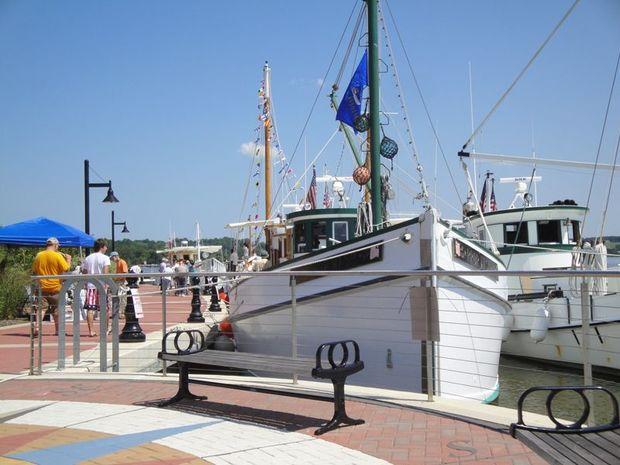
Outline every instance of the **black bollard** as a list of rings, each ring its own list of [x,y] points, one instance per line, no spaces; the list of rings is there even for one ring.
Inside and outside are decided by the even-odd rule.
[[[134,301],[131,290],[137,288],[130,285],[130,289],[127,295],[127,301],[124,312],[125,314],[125,324],[119,337],[119,341],[124,342],[141,342],[145,341],[146,337],[139,324],[139,321],[135,313]]]
[[[213,285],[211,288],[211,299],[209,309],[210,312],[219,312],[221,311],[221,307],[219,303],[219,301],[216,283],[217,283],[218,279],[217,277],[213,277],[212,281]]]
[[[191,310],[190,314],[187,320],[188,323],[201,323],[206,322],[202,314],[201,309],[200,290],[197,286],[199,285],[200,281],[198,277],[192,277],[190,280],[192,287],[191,292],[192,290]]]

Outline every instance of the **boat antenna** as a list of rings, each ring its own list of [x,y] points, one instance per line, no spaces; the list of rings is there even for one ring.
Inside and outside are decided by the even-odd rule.
[[[461,151],[465,151],[469,145],[474,139],[477,134],[486,123],[524,75],[545,47],[576,7],[580,0],[575,0],[571,6],[541,44],[527,63],[512,82],[505,92],[500,97],[491,109],[472,133],[462,147]]]

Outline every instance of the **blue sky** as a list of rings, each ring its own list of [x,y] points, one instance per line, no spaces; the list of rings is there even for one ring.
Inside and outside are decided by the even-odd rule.
[[[264,60],[270,60],[280,142],[289,159],[355,0],[299,2],[285,1],[60,1],[1,0],[0,7],[0,224],[6,224],[41,215],[83,227],[83,160],[88,157],[94,170],[112,183],[120,203],[114,205],[117,220],[127,220],[131,234],[123,237],[165,239],[171,227],[178,236],[194,236],[194,221],[199,220],[205,237],[228,234],[223,224],[239,220],[250,158],[240,147],[253,140],[257,119],[257,96]],[[572,2],[567,0],[529,1],[390,1],[391,5],[462,197],[466,186],[455,155],[470,133],[468,63],[472,66],[475,121],[482,118]],[[620,2],[613,0],[583,1],[485,128],[476,145],[479,151],[529,155],[533,145],[539,156],[593,161],[620,42]],[[392,28],[392,41],[427,181],[434,188],[435,143]],[[570,197],[584,204],[591,172],[540,168],[539,204]],[[306,133],[308,159],[314,156],[336,128],[326,95],[342,59],[342,50],[318,101]],[[437,168],[438,207],[446,217],[456,217],[460,206],[442,160]],[[91,232],[98,236],[110,236],[110,205],[99,203],[106,191],[91,190]],[[620,91],[616,90],[600,161],[611,162],[620,125]],[[599,224],[610,173],[598,175],[592,200],[592,226]],[[395,173],[398,199],[391,210],[410,213],[420,207]],[[338,134],[318,164],[334,171],[342,150],[342,140]],[[528,175],[530,167],[492,166],[498,176]],[[396,162],[410,173],[414,173],[410,155],[403,145]],[[620,217],[613,211],[607,221],[609,234],[620,234]],[[511,188],[502,184],[496,191],[500,207],[510,200]],[[304,171],[303,143],[292,163],[297,173]],[[351,154],[345,150],[339,174],[351,174]],[[385,132],[395,135],[400,114]],[[617,203],[619,184],[615,182],[611,205]],[[344,88],[353,65],[349,64],[340,86]],[[389,76],[383,75],[385,87],[391,86]],[[251,186],[247,204],[255,197]],[[357,201],[357,190],[351,191],[352,201]]]

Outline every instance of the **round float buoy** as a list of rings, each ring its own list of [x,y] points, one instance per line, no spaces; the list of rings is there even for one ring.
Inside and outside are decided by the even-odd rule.
[[[545,306],[537,309],[535,314],[533,318],[532,326],[530,332],[530,337],[537,343],[543,341],[546,337],[548,331],[549,321],[549,312]]]

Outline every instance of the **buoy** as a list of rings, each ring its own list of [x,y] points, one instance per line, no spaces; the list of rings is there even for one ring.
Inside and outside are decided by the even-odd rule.
[[[515,319],[513,314],[511,313],[507,313],[503,315],[504,325],[502,329],[502,341],[506,341],[508,338],[514,326]]]
[[[532,326],[530,332],[530,337],[537,343],[543,341],[546,337],[548,331],[549,319],[549,312],[545,306],[537,309],[534,317],[533,318]]]
[[[214,349],[221,351],[228,351],[232,352],[235,351],[235,345],[233,340],[229,337],[223,334],[216,337],[214,344]]]

